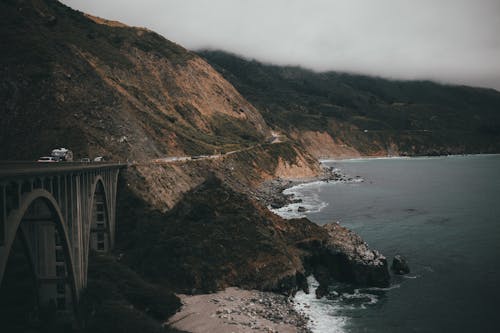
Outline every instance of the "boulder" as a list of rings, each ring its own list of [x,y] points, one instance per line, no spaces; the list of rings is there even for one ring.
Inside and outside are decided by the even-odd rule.
[[[369,248],[367,244],[361,237],[350,230],[336,223],[331,223],[323,226],[327,231],[330,237],[327,246],[332,258],[336,258],[337,264],[332,267],[337,266],[334,273],[336,280],[349,282],[364,286],[386,287],[390,285],[390,278],[387,261],[385,257],[377,251]]]
[[[328,287],[327,285],[321,284],[316,290],[315,292],[317,300],[318,299],[320,299],[329,294]]]
[[[391,269],[395,274],[402,275],[410,273],[410,269],[407,261],[406,258],[400,255],[396,255],[393,259],[391,267]]]

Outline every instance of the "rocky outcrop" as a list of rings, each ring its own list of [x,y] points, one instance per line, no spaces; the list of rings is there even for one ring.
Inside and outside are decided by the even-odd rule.
[[[402,275],[410,273],[410,269],[407,261],[406,258],[400,255],[396,255],[393,259],[391,266],[391,269],[395,274]]]
[[[370,249],[360,236],[356,234],[352,231],[336,223],[324,225],[330,237],[327,244],[328,253],[333,257],[340,256],[343,264],[340,270],[340,279],[346,278],[359,285],[384,287],[389,285],[390,276],[389,278],[387,261],[385,257],[377,251]]]
[[[366,286],[387,287],[390,283],[390,277],[386,258],[376,250],[372,250],[368,246],[358,235],[344,227],[336,223],[324,225],[322,228],[327,234],[326,238],[320,239],[306,239],[298,242],[298,246],[307,251],[304,260],[305,266],[308,274],[313,274],[320,284],[316,292],[318,298],[328,294],[328,286],[334,281],[347,282],[362,286]]]

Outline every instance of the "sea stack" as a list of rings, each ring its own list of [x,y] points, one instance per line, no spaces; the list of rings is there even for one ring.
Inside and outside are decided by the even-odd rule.
[[[410,271],[410,269],[407,261],[406,258],[400,255],[396,255],[393,259],[391,267],[391,269],[395,274],[402,275],[408,274]]]

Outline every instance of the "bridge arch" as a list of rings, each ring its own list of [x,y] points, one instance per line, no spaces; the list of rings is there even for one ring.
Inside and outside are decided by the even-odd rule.
[[[71,308],[76,309],[81,293],[87,285],[88,259],[91,248],[105,252],[113,248],[115,227],[117,183],[119,171],[127,166],[122,164],[71,164],[61,163],[46,165],[17,162],[0,164],[0,306],[5,298],[1,297],[5,285],[19,286],[16,280],[16,265],[11,263],[20,263],[25,276],[33,276],[36,303],[44,304],[54,300]],[[103,227],[97,229],[101,236],[96,233],[91,236],[92,225],[96,226],[99,221]],[[14,301],[18,290],[26,290],[11,288]],[[61,318],[62,310],[56,313]],[[91,237],[96,239],[92,245]],[[102,213],[98,220],[97,213]]]
[[[99,253],[107,253],[112,247],[112,234],[110,214],[111,209],[109,205],[110,204],[108,190],[105,184],[104,179],[100,176],[96,176],[93,184],[91,190],[92,195],[89,207],[90,211],[88,216],[90,217],[89,225],[90,227],[89,242],[87,246],[88,249]]]
[[[51,309],[63,313],[70,317],[75,316],[78,297],[70,239],[61,209],[53,195],[44,188],[38,188],[22,195],[18,209],[12,211],[7,218],[9,227],[5,236],[5,242],[3,248],[3,255],[7,260],[0,261],[0,288],[3,283],[14,243],[19,239],[23,244],[34,275],[38,310]]]

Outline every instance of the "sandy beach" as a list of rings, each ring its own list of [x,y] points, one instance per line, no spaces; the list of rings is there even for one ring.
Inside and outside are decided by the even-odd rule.
[[[170,318],[168,323],[177,329],[193,333],[212,332],[224,333],[239,332],[261,332],[302,333],[311,332],[306,326],[308,320],[304,314],[299,313],[294,309],[292,301],[284,296],[265,292],[244,290],[232,287],[213,294],[193,295],[178,295],[181,299],[183,306],[179,312]]]

